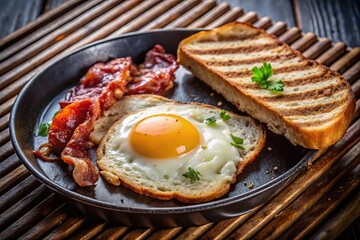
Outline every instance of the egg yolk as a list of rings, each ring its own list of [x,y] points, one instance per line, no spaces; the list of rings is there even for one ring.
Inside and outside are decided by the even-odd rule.
[[[198,129],[191,123],[187,120],[179,116],[172,114],[158,114],[156,115],[148,116],[135,124],[130,132],[129,141],[133,149],[138,153],[147,158],[159,158],[157,159],[176,157],[188,152],[200,145],[200,135]]]

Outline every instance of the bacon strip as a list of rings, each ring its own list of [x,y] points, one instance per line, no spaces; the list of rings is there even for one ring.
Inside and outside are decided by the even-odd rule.
[[[99,174],[98,169],[94,165],[91,160],[88,156],[88,151],[93,145],[93,143],[89,141],[90,134],[93,130],[96,119],[100,116],[101,111],[99,98],[92,100],[92,104],[87,112],[85,121],[77,126],[63,151],[61,153],[61,159],[65,162],[69,164],[74,165],[73,176],[76,182],[80,186],[92,186],[97,182]]]
[[[118,99],[122,97],[126,89],[126,85],[130,74],[131,58],[119,58],[105,64],[101,63],[96,64],[90,68],[85,77],[81,79],[81,84],[70,91],[65,100],[59,103],[62,109],[56,116],[53,121],[49,130],[49,143],[53,152],[61,155],[61,159],[68,164],[74,165],[73,178],[78,185],[83,187],[95,185],[98,180],[99,172],[88,156],[88,149],[93,148],[93,143],[89,141],[90,134],[93,130],[96,120],[104,110],[109,108]],[[40,148],[34,151],[35,155],[43,159],[48,161],[53,159],[41,153],[46,153],[47,148]]]
[[[137,66],[133,65],[131,69],[131,79],[127,87],[126,95],[147,93],[150,94],[158,94],[172,88],[175,77],[174,73],[179,66],[174,56],[170,54],[166,54],[164,48],[160,45],[156,45],[153,49],[147,52],[144,63]]]
[[[87,101],[92,101],[86,112],[86,118],[77,125],[71,137],[67,142],[66,146],[61,153],[61,159],[68,164],[74,165],[73,176],[76,183],[80,186],[90,186],[95,185],[98,180],[99,172],[90,159],[87,152],[93,145],[89,140],[90,133],[93,131],[96,119],[99,117],[104,110],[109,108],[116,100],[121,98],[125,91],[128,77],[130,74],[131,58],[120,58],[109,62],[108,64],[99,63],[90,68],[85,77],[81,80],[81,84],[73,90],[73,94],[69,97],[68,102],[73,102],[70,106],[76,103]]]
[[[118,99],[122,97],[126,89],[126,85],[129,79],[130,75],[130,68],[132,64],[132,60],[130,56],[126,58],[121,58],[115,59],[107,63],[98,63],[92,66],[88,71],[84,77],[80,80],[81,84],[70,90],[65,97],[65,101],[62,101],[59,103],[62,108],[73,102],[79,101],[90,98],[91,99],[100,98],[101,106],[102,109],[107,109]]]
[[[61,158],[56,156],[55,157],[51,156],[50,155],[53,149],[53,147],[50,143],[46,142],[46,143],[41,144],[38,149],[34,150],[33,152],[36,157],[40,158],[45,161],[52,162],[58,161],[62,159]]]
[[[79,125],[85,121],[87,117],[87,113],[92,103],[92,99],[85,99],[80,101],[72,103],[63,108],[56,116],[53,120],[51,125],[49,129],[48,138],[50,144],[51,144],[53,152],[57,154],[61,153],[71,138],[75,130]]]

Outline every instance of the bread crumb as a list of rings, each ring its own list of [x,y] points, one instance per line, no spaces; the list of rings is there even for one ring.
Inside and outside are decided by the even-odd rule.
[[[312,166],[312,162],[310,161],[309,162],[308,161],[306,165],[308,169]]]
[[[330,96],[332,92],[332,89],[331,88],[327,88],[323,90],[324,97],[325,96]]]
[[[276,165],[273,170],[276,171],[278,171],[278,167]]]
[[[220,100],[217,104],[218,107],[222,106],[223,104]]]
[[[272,151],[272,148],[270,147],[266,148],[269,150],[267,151]]]
[[[267,170],[266,171],[265,173],[268,174],[271,172]]]
[[[211,94],[210,92],[210,96],[213,97],[214,95],[213,91]]]
[[[247,182],[245,181],[243,182],[244,186],[247,186]]]
[[[254,184],[252,183],[251,183],[248,188],[251,189],[255,188],[254,187]]]

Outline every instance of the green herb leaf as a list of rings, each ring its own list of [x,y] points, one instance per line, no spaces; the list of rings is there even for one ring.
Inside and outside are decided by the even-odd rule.
[[[52,119],[53,120],[57,115],[60,111],[61,110],[59,110],[55,112]]]
[[[270,81],[269,79],[273,74],[273,72],[271,64],[264,62],[262,66],[260,67],[255,67],[251,70],[253,74],[251,78],[253,82],[258,82],[261,89],[266,89],[274,91],[283,91],[283,82],[280,80],[276,81]]]
[[[252,78],[251,78],[253,82],[259,82],[263,81],[264,77],[263,72],[258,67],[254,67],[253,69],[252,67],[252,71],[253,75]]]
[[[38,134],[40,136],[44,136],[44,137],[48,135],[49,127],[50,129],[50,124],[48,123],[41,123],[38,129],[37,135]]]
[[[263,68],[264,76],[267,80],[268,79],[273,75],[273,72],[271,64],[264,62],[262,68]]]
[[[216,118],[215,117],[212,117],[205,119],[205,123],[208,125],[214,125],[216,122]]]
[[[268,89],[269,85],[269,82],[267,81],[262,81],[264,82],[260,82],[259,87],[263,89]]]
[[[227,114],[227,111],[226,110],[222,110],[220,113],[220,116],[224,121],[227,120],[231,119],[231,116]]]
[[[206,145],[202,145],[201,147],[203,150],[207,149],[207,146]]]
[[[269,84],[268,89],[274,91],[282,91],[284,90],[283,86],[284,86],[282,81],[280,80],[276,81],[277,82],[273,81],[269,81]]]
[[[244,141],[243,139],[235,136],[231,134],[230,135],[231,137],[233,142],[231,142],[231,146],[232,145],[243,150],[245,150],[245,149],[242,145]]]
[[[273,73],[272,68],[272,66],[268,63],[264,62],[262,66],[260,68],[256,67],[255,66],[252,70],[253,74],[252,79],[254,82],[261,82],[265,80],[265,81],[271,77]]]
[[[188,168],[188,172],[184,173],[183,176],[190,179],[191,183],[191,184],[195,183],[195,182],[200,180],[200,176],[201,176],[200,172],[196,171],[190,167]]]

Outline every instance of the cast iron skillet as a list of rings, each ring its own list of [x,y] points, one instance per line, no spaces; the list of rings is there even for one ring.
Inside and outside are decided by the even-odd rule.
[[[149,226],[162,227],[199,225],[241,215],[266,202],[280,191],[305,169],[305,165],[317,152],[294,146],[283,137],[267,132],[267,140],[266,145],[258,158],[240,175],[228,194],[222,198],[205,203],[197,204],[186,204],[175,201],[161,201],[137,194],[122,186],[116,187],[106,183],[101,177],[96,187],[81,188],[77,186],[71,178],[71,168],[62,162],[50,163],[42,161],[34,157],[32,150],[38,147],[47,138],[35,136],[39,123],[51,121],[53,114],[59,109],[58,101],[63,98],[69,88],[78,84],[79,80],[94,63],[119,57],[132,56],[135,63],[143,61],[144,54],[156,44],[162,44],[168,52],[175,55],[179,41],[200,30],[180,30],[162,30],[147,32],[127,34],[117,38],[103,40],[86,46],[70,54],[50,65],[31,79],[18,96],[11,113],[10,126],[11,138],[17,154],[24,164],[38,179],[55,192],[87,214],[120,224],[132,226]],[[219,101],[223,103],[222,108],[239,113],[234,106],[229,103],[220,95],[210,96],[213,91],[207,86],[195,78],[184,68],[180,68],[176,74],[176,84],[172,91],[168,93],[166,97],[185,102],[202,102],[216,106]]]

